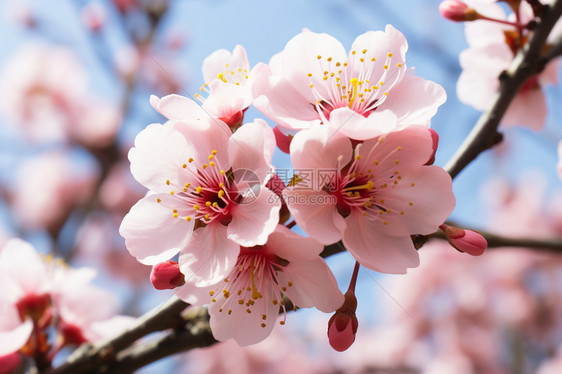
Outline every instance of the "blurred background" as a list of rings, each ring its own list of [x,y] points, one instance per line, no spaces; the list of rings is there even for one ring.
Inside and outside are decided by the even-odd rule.
[[[407,63],[417,69],[415,74],[443,85],[449,97],[431,123],[441,138],[435,164],[443,166],[465,138],[480,113],[458,101],[455,87],[460,71],[458,54],[467,47],[463,25],[442,19],[437,10],[440,0],[286,0],[277,2],[254,0],[199,0],[1,1],[0,17],[0,244],[12,236],[30,240],[40,251],[61,257],[73,266],[86,266],[98,269],[97,284],[118,294],[125,314],[138,316],[170,297],[171,292],[153,290],[148,277],[151,268],[138,264],[127,252],[117,230],[125,213],[146,191],[131,177],[126,156],[136,134],[149,124],[164,120],[149,104],[149,96],[176,93],[192,98],[202,84],[201,63],[210,54],[221,47],[230,51],[238,44],[245,46],[251,65],[267,61],[304,28],[333,35],[348,48],[357,36],[369,30],[383,30],[386,24],[393,24],[408,39]],[[422,265],[405,276],[388,276],[362,269],[357,290],[359,327],[355,344],[343,354],[330,349],[326,337],[327,316],[317,311],[300,311],[289,316],[287,324],[262,343],[242,350],[232,341],[170,358],[144,368],[142,373],[296,373],[535,373],[562,373],[562,355],[556,356],[562,339],[562,257],[532,249],[494,248],[478,259],[463,255],[439,241],[429,243],[420,251]],[[505,235],[543,238],[562,237],[562,185],[556,173],[558,143],[562,137],[562,89],[557,85],[546,89],[549,111],[546,127],[539,133],[523,128],[506,128],[504,142],[469,165],[453,182],[458,204],[451,219],[461,224]],[[344,252],[328,259],[343,292],[347,287],[355,261]],[[278,151],[273,162],[279,168],[290,168],[288,156]],[[246,121],[265,117],[250,107],[245,116]]]

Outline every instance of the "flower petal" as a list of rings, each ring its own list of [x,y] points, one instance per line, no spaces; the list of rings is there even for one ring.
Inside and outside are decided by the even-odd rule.
[[[169,192],[169,188],[166,183],[167,180],[176,185],[180,184],[182,185],[186,183],[185,173],[183,171],[182,166],[187,160],[190,154],[194,153],[193,149],[189,146],[182,134],[174,130],[170,123],[165,125],[155,124],[150,125],[138,134],[135,140],[135,145],[129,152],[129,159],[131,163],[131,171],[136,180],[149,189],[158,192]]]
[[[228,238],[242,246],[248,247],[265,244],[269,235],[274,231],[278,223],[281,203],[275,193],[262,186],[257,195],[253,194],[253,190],[249,190],[242,202],[231,209],[232,219],[228,226],[227,232]]]
[[[536,131],[540,131],[543,128],[546,121],[547,110],[546,99],[543,91],[539,88],[532,88],[518,93],[510,104],[502,120],[502,124],[509,126],[526,126]]]
[[[352,139],[359,140],[369,139],[391,131],[396,129],[397,122],[395,114],[389,110],[384,110],[372,112],[367,118],[346,107],[345,107],[336,109],[330,113],[329,127]]]
[[[272,130],[265,121],[256,118],[255,122],[245,124],[233,134],[229,140],[229,160],[233,171],[244,169],[253,172],[258,178],[263,186],[266,182],[266,178],[273,170],[273,166],[271,162],[276,145],[275,137]]]
[[[223,280],[229,273],[235,265],[240,250],[240,246],[227,238],[227,228],[221,224],[213,223],[204,227],[200,227],[194,231],[186,245],[184,250],[180,251],[179,260],[180,270],[185,276],[186,283],[190,283],[194,284],[198,287],[205,287],[216,283]]]
[[[140,262],[144,264],[151,265],[168,260],[183,248],[189,236],[193,229],[193,222],[188,222],[182,219],[174,218],[171,210],[156,202],[156,199],[168,197],[170,194],[153,194],[145,197],[135,204],[124,218],[119,229],[120,235],[124,237],[127,249]]]
[[[291,142],[290,148],[291,160],[296,172],[313,172],[314,170],[325,169],[335,171],[338,165],[338,159],[341,155],[341,162],[343,166],[352,158],[352,145],[350,139],[335,131],[335,127],[329,126],[316,126],[313,128],[302,131],[296,134]]]
[[[304,231],[310,236],[325,245],[334,243],[341,240],[343,232],[346,226],[344,219],[337,211],[335,198],[324,191],[306,191],[286,189],[284,191],[289,209],[295,220]]]
[[[411,74],[406,74],[403,78],[390,92],[387,98],[384,102],[377,110],[390,109],[398,118],[398,123],[400,128],[410,125],[418,125],[429,124],[430,119],[435,115],[439,106],[443,104],[446,100],[446,94],[444,89],[438,84],[424,79]]]
[[[286,288],[284,292],[296,306],[304,308],[315,307],[321,311],[327,313],[332,312],[341,307],[344,301],[344,297],[342,293],[339,289],[335,278],[330,269],[323,259],[317,256],[313,261],[294,261],[289,263],[278,275],[280,284],[286,284],[290,281],[292,285]]]
[[[202,118],[200,117],[208,116],[198,103],[183,96],[175,94],[171,94],[160,98],[154,95],[150,95],[150,103],[153,108],[166,117],[171,120],[184,120]]]
[[[358,212],[352,214],[346,218],[347,228],[343,237],[343,243],[347,249],[361,265],[373,270],[385,273],[393,273],[395,274],[406,273],[407,268],[417,267],[419,264],[419,258],[418,253],[415,249],[411,239],[409,235],[401,236],[393,236],[385,235],[375,224],[378,222],[368,220]]]

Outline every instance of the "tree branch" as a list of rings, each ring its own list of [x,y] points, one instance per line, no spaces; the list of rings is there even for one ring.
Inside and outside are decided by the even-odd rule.
[[[449,173],[454,178],[471,162],[481,153],[498,143],[502,138],[497,129],[501,120],[509,105],[527,79],[536,74],[544,67],[544,61],[541,57],[541,51],[550,32],[562,13],[562,0],[556,0],[549,6],[545,7],[541,18],[533,32],[528,42],[516,56],[508,70],[500,76],[500,87],[489,109],[482,114],[475,126],[456,153],[444,167]]]
[[[172,297],[166,302],[154,310],[147,313],[138,319],[135,324],[117,336],[111,338],[100,342],[96,344],[86,344],[81,346],[72,353],[67,359],[65,363],[55,369],[49,371],[48,374],[72,374],[89,372],[97,368],[101,367],[105,364],[114,360],[120,350],[127,348],[140,338],[156,331],[162,331],[171,328],[177,328],[183,325],[184,321],[180,314],[189,305],[176,297]]]

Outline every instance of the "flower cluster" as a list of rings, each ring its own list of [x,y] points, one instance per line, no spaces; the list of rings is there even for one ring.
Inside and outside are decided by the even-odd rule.
[[[69,345],[77,345],[105,337],[128,325],[133,318],[115,315],[118,305],[115,295],[90,284],[95,275],[95,270],[87,268],[75,269],[70,268],[61,261],[39,255],[30,244],[19,239],[10,239],[0,250],[0,285],[3,291],[0,297],[0,367],[8,373],[19,365],[22,354],[35,358],[38,366],[49,367],[52,359],[61,349]],[[53,330],[56,334],[55,339],[48,337]]]
[[[401,33],[390,25],[383,31],[369,32],[357,37],[349,52],[332,36],[305,31],[291,39],[282,52],[251,69],[243,47],[237,46],[232,53],[221,49],[207,58],[203,65],[206,97],[197,96],[203,105],[178,95],[151,97],[150,104],[168,120],[163,124],[151,124],[138,135],[129,153],[132,175],[150,191],[126,215],[119,230],[130,253],[143,263],[154,267],[150,279],[157,289],[174,288],[176,295],[191,304],[209,304],[210,324],[216,340],[233,339],[242,345],[257,343],[269,335],[279,314],[284,325],[288,308],[314,307],[326,313],[340,310],[345,301],[331,272],[320,256],[323,246],[340,242],[365,268],[388,273],[402,273],[420,263],[411,236],[433,234],[455,208],[451,179],[443,169],[432,165],[439,137],[429,127],[431,118],[447,97],[440,85],[416,76],[406,65],[407,42]],[[271,163],[276,144],[282,151],[289,152],[295,173],[284,182]],[[276,123],[274,131],[263,119],[244,121],[245,111],[251,104]],[[303,237],[289,230],[297,223],[310,237]]]

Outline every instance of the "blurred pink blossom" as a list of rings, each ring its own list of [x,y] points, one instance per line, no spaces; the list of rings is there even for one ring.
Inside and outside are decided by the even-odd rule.
[[[69,152],[59,151],[52,151],[26,160],[18,168],[12,192],[11,205],[17,219],[23,227],[30,229],[44,228],[48,230],[54,230],[62,225],[72,210],[90,198],[94,190],[97,179],[97,172],[89,165],[72,160],[73,155]]]
[[[106,101],[91,94],[88,85],[88,73],[73,51],[59,46],[43,44],[26,44],[12,54],[5,63],[0,74],[0,89],[11,94],[0,97],[0,112],[12,123],[21,127],[26,136],[31,140],[38,142],[76,142],[89,147],[105,147],[111,142],[120,125],[121,115],[118,108]]]
[[[479,110],[485,110],[498,90],[500,73],[508,68],[516,53],[526,40],[526,35],[514,26],[483,20],[465,23],[465,30],[469,48],[460,53],[460,63],[463,70],[457,84],[457,95],[461,101]],[[547,107],[542,87],[549,84],[556,84],[558,80],[559,59],[556,59],[546,65],[545,69],[539,74],[528,79],[523,86],[508,108],[502,122],[505,126],[520,125],[526,126],[534,130],[540,130],[545,123]],[[465,1],[483,15],[497,19],[506,20],[506,15],[501,6],[490,1],[476,0]],[[520,9],[520,22],[526,23],[532,20],[534,16],[531,6],[526,2],[521,2]],[[550,43],[562,31],[561,24],[554,28],[549,37]]]

